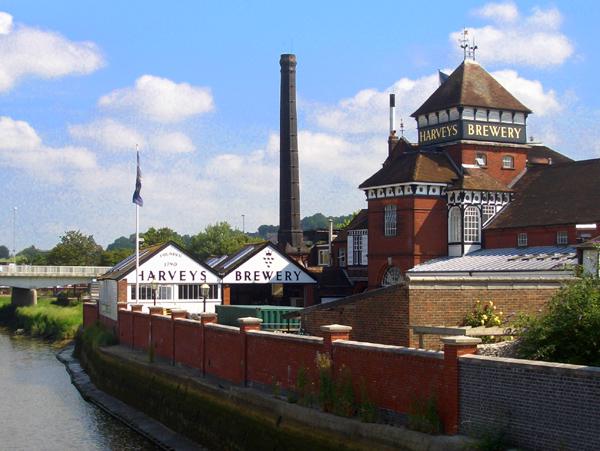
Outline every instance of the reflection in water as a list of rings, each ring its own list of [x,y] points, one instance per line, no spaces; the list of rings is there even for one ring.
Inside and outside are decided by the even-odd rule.
[[[154,445],[91,404],[84,401],[71,383],[65,368],[54,356],[58,349],[47,343],[26,337],[12,336],[4,329],[0,329],[0,449],[5,450],[138,450],[157,449]]]

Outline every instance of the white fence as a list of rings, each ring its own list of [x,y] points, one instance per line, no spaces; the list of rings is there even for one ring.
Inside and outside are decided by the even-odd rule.
[[[0,265],[0,275],[3,276],[56,277],[67,276],[79,276],[83,277],[86,276],[97,277],[107,272],[112,267],[86,266],[46,266],[24,265],[18,265],[11,264],[7,265]]]

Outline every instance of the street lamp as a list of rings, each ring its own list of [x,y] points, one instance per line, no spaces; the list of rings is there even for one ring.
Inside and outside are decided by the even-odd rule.
[[[17,208],[15,205],[13,208],[13,258],[14,260],[13,262],[16,266],[16,216]]]
[[[154,306],[156,306],[156,291],[158,287],[158,285],[156,281],[154,279],[151,283],[151,285],[153,300]]]
[[[203,283],[200,288],[202,297],[203,297],[203,312],[206,312],[206,300],[209,294],[210,288],[209,284]]]

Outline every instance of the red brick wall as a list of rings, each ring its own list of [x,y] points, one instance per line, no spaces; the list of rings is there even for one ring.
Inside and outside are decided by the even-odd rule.
[[[155,355],[172,360],[173,354],[173,338],[172,319],[168,316],[152,315],[152,322],[151,326],[152,332],[151,337]]]
[[[149,326],[150,324],[149,315],[144,313],[138,312],[133,312],[133,347],[137,349],[148,350],[149,334]]]
[[[119,325],[118,329],[119,331],[118,338],[120,344],[132,346],[132,334],[133,330],[132,328],[133,316],[133,312],[126,310],[118,310],[118,321]]]
[[[127,302],[128,300],[128,287],[127,280],[123,279],[124,280],[119,280],[117,283],[117,302]]]
[[[517,247],[518,233],[527,233],[527,241],[528,247],[537,246],[557,246],[557,232],[566,230],[568,238],[568,244],[572,245],[577,244],[578,233],[574,223],[569,225],[528,227],[505,229],[496,229],[484,230],[484,242],[486,248],[496,248]],[[595,230],[592,235],[598,234]],[[588,233],[590,231],[583,231]]]
[[[558,289],[533,288],[503,289],[409,289],[409,311],[410,325],[436,325],[457,326],[461,324],[466,314],[472,310],[477,299],[482,302],[492,301],[497,308],[497,312],[502,312],[505,319],[514,320],[519,313],[537,314],[555,293]],[[440,336],[425,336],[425,348],[436,349],[441,348]],[[418,337],[410,331],[410,342],[407,344],[413,347],[418,347]]]
[[[321,336],[320,326],[331,324],[341,324],[353,327],[349,339],[370,342],[398,345],[407,345],[409,340],[408,331],[408,293],[405,285],[397,285],[391,287],[383,288],[345,298],[342,300],[324,304],[302,311],[302,326],[309,335]]]
[[[83,327],[86,328],[91,326],[95,324],[98,320],[98,307],[96,303],[90,303],[86,302],[83,306]]]
[[[247,363],[248,371],[247,380],[266,386],[270,386],[279,383],[283,389],[294,388],[299,369],[304,368],[311,380],[316,380],[318,376],[316,369],[316,355],[318,351],[322,351],[322,342],[316,343],[292,336],[288,337],[284,335],[273,338],[272,334],[266,335],[261,333],[257,334],[250,332],[247,336]]]
[[[174,326],[175,354],[175,361],[194,368],[202,369],[202,333],[201,322],[183,319],[176,319]]]
[[[239,330],[235,329],[226,330],[217,326],[211,325],[205,327],[205,350],[206,354],[205,359],[205,373],[239,384],[243,383],[243,374],[241,366],[243,359],[243,350],[240,345],[241,339]]]
[[[365,387],[370,400],[380,407],[397,412],[407,412],[414,401],[432,398],[439,399],[444,362],[441,355],[427,357],[418,355],[427,351],[400,351],[383,350],[374,346],[351,346],[342,342],[334,343],[334,371],[339,372],[343,365],[350,370],[356,393],[360,393],[361,385]]]

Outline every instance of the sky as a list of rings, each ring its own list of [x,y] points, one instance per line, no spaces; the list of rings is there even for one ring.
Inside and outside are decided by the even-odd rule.
[[[478,45],[476,59],[534,113],[528,120],[528,135],[575,159],[600,158],[600,93],[596,81],[600,72],[600,2],[485,2],[309,1],[299,2],[111,1],[0,1],[0,169],[3,183],[0,198],[0,243],[12,249],[14,230],[17,251],[31,245],[44,249],[52,248],[66,230],[80,230],[105,246],[120,236],[135,233],[135,209],[131,199],[135,183],[135,147],[139,145],[143,177],[140,228],[169,226],[182,234],[196,234],[210,224],[223,220],[241,229],[244,214],[246,232],[278,221],[279,83],[279,56],[283,53],[296,53],[302,217],[318,213],[338,216],[366,207],[365,197],[357,186],[379,168],[387,154],[388,94],[395,92],[398,120],[402,117],[408,139],[416,140],[416,122],[409,116],[438,87],[437,70],[453,71],[463,60],[458,40],[465,26]]]

